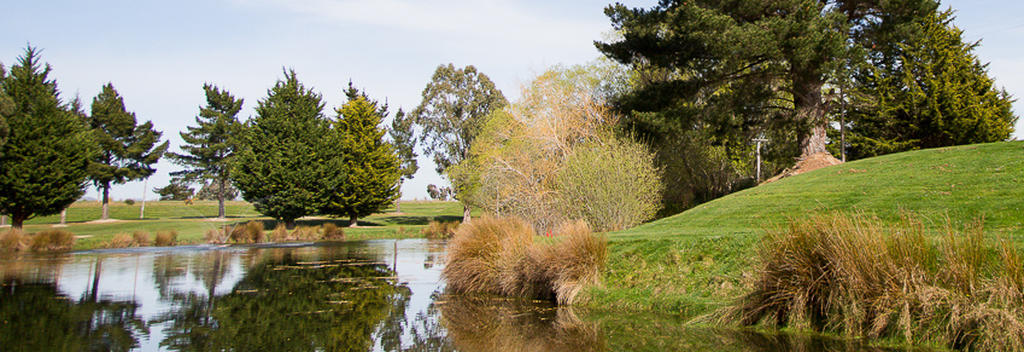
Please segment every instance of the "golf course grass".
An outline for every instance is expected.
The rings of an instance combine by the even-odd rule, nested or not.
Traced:
[[[903,216],[913,217],[935,234],[949,224],[955,229],[980,220],[989,240],[1006,239],[1024,248],[1024,142],[1003,142],[906,152],[850,162],[765,184],[720,198],[676,215],[630,229],[609,234],[609,254],[602,287],[590,289],[588,305],[599,309],[653,311],[688,317],[706,314],[730,303],[744,292],[744,278],[754,274],[753,256],[765,231],[814,214],[838,212],[855,213],[876,217],[883,223],[895,224]]]
[[[102,206],[97,201],[79,201],[67,209],[65,230],[69,231],[77,237],[74,250],[101,248],[117,234],[144,231],[152,235],[160,231],[177,231],[178,244],[202,244],[205,233],[220,226],[257,220],[263,221],[268,231],[276,225],[271,218],[261,216],[250,203],[238,201],[227,202],[226,207],[227,220],[217,220],[217,201],[198,201],[190,205],[180,201],[151,201],[146,203],[145,219],[139,219],[141,203],[130,205],[121,202],[110,202],[110,221],[99,221]],[[422,237],[421,229],[433,220],[447,221],[462,220],[462,206],[456,202],[422,201],[404,201],[401,205],[401,213],[396,213],[393,207],[383,212],[360,219],[358,228],[344,228],[347,240]],[[30,233],[46,230],[59,225],[59,216],[33,218],[25,223],[24,230]],[[348,219],[318,217],[297,219],[297,226],[317,226],[329,221],[339,226],[348,225]]]

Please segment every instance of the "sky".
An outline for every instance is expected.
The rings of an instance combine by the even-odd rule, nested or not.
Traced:
[[[148,1],[128,0],[62,1],[39,0],[11,2],[0,7],[0,63],[8,66],[22,54],[27,44],[40,48],[65,99],[78,96],[88,105],[104,84],[111,82],[140,121],[151,120],[176,152],[182,143],[178,133],[194,123],[199,107],[205,104],[202,85],[210,82],[246,100],[240,118],[252,116],[254,105],[281,76],[284,68],[294,69],[303,83],[324,95],[329,111],[342,104],[349,79],[375,99],[387,99],[392,109],[412,110],[420,103],[422,90],[439,64],[473,65],[490,77],[511,101],[519,96],[520,86],[554,64],[583,64],[601,56],[592,43],[605,37],[612,29],[603,11],[607,1],[475,0],[204,0]],[[1024,2],[1016,0],[959,0],[942,2],[957,11],[956,25],[965,30],[965,40],[983,40],[975,53],[989,65],[990,75],[1015,97],[1024,97],[1024,46],[1017,44],[1024,33]],[[151,189],[167,185],[177,166],[165,160],[157,165],[158,172],[147,180],[114,186],[110,195],[115,199],[158,198]],[[418,173],[403,185],[402,199],[425,199],[427,184],[447,184],[436,172],[432,162],[420,153]],[[651,7],[658,1],[627,0],[626,6]],[[1015,138],[1024,140],[1024,121],[1018,121]],[[1024,112],[1024,103],[1015,102],[1014,112]],[[97,197],[92,187],[85,196]]]

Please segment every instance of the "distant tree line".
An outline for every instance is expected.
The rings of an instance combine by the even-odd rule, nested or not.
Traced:
[[[38,50],[30,46],[9,72],[0,64],[0,214],[10,215],[14,228],[21,228],[28,218],[57,214],[83,195],[88,182],[100,189],[103,204],[102,219],[109,218],[109,191],[113,185],[146,178],[156,172],[154,166],[165,154],[185,169],[173,172],[171,184],[154,189],[163,200],[218,199],[220,217],[225,217],[225,201],[241,196],[254,204],[257,210],[292,226],[297,218],[309,215],[345,216],[355,225],[358,218],[380,211],[397,200],[401,181],[412,177],[416,170],[415,133],[410,117],[400,110],[389,129],[382,127],[389,109],[350,85],[345,93],[349,100],[327,117],[321,95],[303,86],[294,71],[288,71],[256,106],[256,115],[243,123],[237,118],[244,101],[211,84],[204,84],[207,104],[200,108],[195,124],[179,134],[185,143],[179,153],[167,153],[168,146],[151,122],[139,123],[112,84],[106,84],[94,99],[88,114],[78,99],[62,100],[55,80],[49,77],[52,68],[41,63]],[[190,185],[201,184],[198,194]]]

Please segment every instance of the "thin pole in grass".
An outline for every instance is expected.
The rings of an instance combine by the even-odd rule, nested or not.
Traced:
[[[142,199],[139,220],[144,219],[144,215],[146,200],[146,190],[148,187],[148,177],[144,179],[144,185],[142,193]]]
[[[762,136],[760,138],[756,138],[752,140],[756,143],[756,180],[759,184],[761,180],[761,166],[762,162],[761,155],[761,150],[762,144],[770,141]]]

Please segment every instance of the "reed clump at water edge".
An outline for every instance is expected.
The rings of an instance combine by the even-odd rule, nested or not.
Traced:
[[[862,215],[833,214],[817,216],[791,222],[787,227],[768,232],[757,253],[758,269],[749,281],[749,291],[735,305],[720,312],[719,319],[728,324],[784,326],[870,338],[894,338],[913,343],[926,343],[966,350],[1024,351],[1024,269],[1019,250],[1006,241],[986,241],[980,221],[958,232],[949,224],[942,235],[928,236],[922,223],[907,216],[897,226],[888,226],[875,219]]]
[[[427,239],[449,239],[453,237],[461,222],[459,221],[438,221],[434,220],[429,222],[428,224],[421,232]]]
[[[536,234],[532,227],[521,219],[483,217],[472,222],[460,225],[449,245],[447,263],[443,272],[448,284],[448,289],[455,293],[482,293],[553,300],[560,305],[573,305],[582,288],[598,284],[607,256],[606,238],[592,234],[589,227],[582,221],[563,224],[553,232],[559,235],[556,243],[534,243]]]
[[[26,234],[22,231],[18,229],[9,229],[0,235],[0,250],[4,250],[14,252],[29,250],[36,252],[50,252],[67,251],[72,249],[75,242],[75,236],[70,232],[65,230],[57,229],[46,230],[31,234]]]

